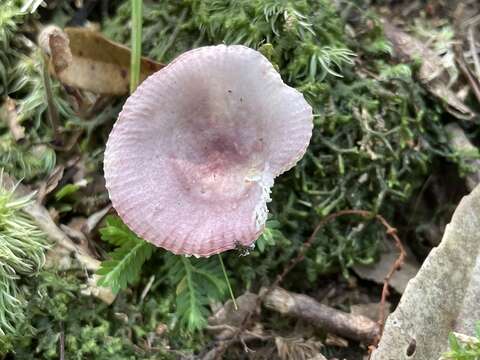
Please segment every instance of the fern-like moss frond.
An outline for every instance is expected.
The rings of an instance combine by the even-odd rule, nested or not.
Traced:
[[[186,328],[190,331],[202,329],[207,323],[207,318],[209,311],[207,307],[211,300],[222,300],[227,291],[227,285],[224,280],[222,270],[220,264],[216,258],[204,259],[195,259],[182,256],[177,256],[170,254],[165,255],[166,261],[165,266],[169,281],[176,289],[176,312],[179,317],[181,327]]]
[[[110,259],[103,261],[100,268],[96,273],[102,276],[97,284],[111,288],[115,294],[138,280],[142,266],[152,255],[154,250],[154,246],[135,235],[119,218],[109,217],[107,220],[107,226],[101,229],[100,232],[103,240],[119,247],[109,254]]]

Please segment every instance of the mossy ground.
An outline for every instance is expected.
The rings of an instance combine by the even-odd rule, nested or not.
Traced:
[[[450,148],[444,125],[454,120],[438,100],[431,97],[415,78],[416,64],[398,64],[390,56],[392,49],[383,34],[380,20],[368,1],[338,2],[327,0],[211,1],[190,0],[166,2],[144,1],[143,54],[166,64],[182,52],[198,46],[219,43],[242,44],[258,49],[276,66],[286,82],[301,91],[314,109],[315,127],[310,147],[301,162],[278,180],[273,190],[268,233],[247,257],[234,252],[223,255],[236,296],[268,285],[295,254],[320,219],[338,210],[359,209],[380,213],[399,229],[403,239],[417,248],[422,228],[431,219],[431,214],[413,213],[430,180],[450,176],[459,183],[467,171],[464,154],[458,154]],[[70,92],[54,80],[55,101],[65,137],[80,131],[80,136],[72,151],[57,151],[47,114],[42,76],[42,56],[27,42],[36,37],[35,24],[53,22],[63,27],[71,18],[78,22],[87,19],[98,21],[101,31],[113,40],[130,45],[130,1],[111,2],[107,8],[98,3],[96,10],[84,16],[72,6],[54,1],[33,15],[21,15],[14,0],[1,5],[0,24],[0,94],[16,101],[19,124],[27,129],[25,139],[15,143],[8,128],[2,124],[0,136],[0,167],[35,187],[49,176],[56,164],[81,174],[89,186],[72,186],[77,179],[74,175],[58,185],[57,196],[48,195],[47,206],[56,212],[61,223],[90,215],[109,201],[102,183],[102,157],[106,139],[124,99],[110,99],[103,113],[87,120],[81,119],[71,101]],[[172,358],[204,351],[212,342],[207,332],[189,331],[178,311],[178,282],[169,269],[175,262],[159,249],[144,266],[140,278],[128,289],[121,292],[112,307],[79,293],[86,277],[83,271],[47,271],[37,277],[22,280],[21,286],[31,299],[25,311],[27,320],[18,325],[17,332],[3,339],[5,349],[20,359],[58,359],[61,342],[70,358],[121,359],[155,359]],[[377,224],[350,216],[329,224],[318,236],[303,262],[286,278],[283,285],[290,290],[320,296],[329,282],[346,294],[350,285],[358,288],[354,297],[378,301],[379,287],[358,281],[350,270],[354,264],[373,264],[378,258],[379,246],[385,239],[384,230]],[[272,314],[273,319],[261,319],[272,332],[289,336],[296,333],[294,323]],[[436,211],[440,224],[448,216],[459,195],[455,194]],[[94,233],[91,240],[101,257],[109,247]],[[346,310],[353,299],[347,299],[336,304]],[[460,122],[474,138],[473,125]],[[331,356],[342,351],[332,347],[324,351]],[[143,299],[142,292],[153,278],[148,295]],[[359,359],[364,349],[354,347]],[[225,295],[214,295],[216,300],[225,300]],[[242,351],[232,349],[231,357]],[[257,344],[260,349],[273,344]],[[322,340],[325,334],[313,333]]]

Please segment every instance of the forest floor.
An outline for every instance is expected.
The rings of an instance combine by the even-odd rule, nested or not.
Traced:
[[[480,4],[476,1],[267,0],[226,0],[144,1],[141,25],[132,20],[132,5],[141,1],[118,0],[32,1],[0,0],[0,262],[0,359],[333,359],[364,360],[379,343],[387,315],[395,310],[410,280],[418,273],[431,250],[439,245],[446,227],[462,198],[472,192],[480,180]],[[103,157],[106,141],[131,88],[131,48],[141,45],[142,61],[140,81],[183,53],[199,46],[222,44],[242,44],[260,51],[277,69],[285,83],[299,90],[314,110],[314,132],[305,155],[295,167],[274,180],[266,228],[252,249],[237,249],[209,258],[180,257],[144,241],[124,224],[111,205],[103,174]],[[445,354],[445,359],[478,359],[480,344],[471,358]],[[419,342],[413,341],[406,350],[409,359]],[[438,354],[448,350],[448,335]],[[141,41],[133,35],[141,28]],[[230,300],[230,289],[239,308]]]

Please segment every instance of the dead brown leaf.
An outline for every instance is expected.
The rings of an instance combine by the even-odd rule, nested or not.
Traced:
[[[394,56],[402,61],[410,62],[421,60],[421,65],[417,73],[417,77],[427,90],[446,104],[446,110],[458,117],[470,119],[475,115],[473,111],[459,99],[455,93],[447,86],[449,79],[445,79],[446,73],[439,57],[422,42],[396,27],[390,24],[386,20],[384,23],[384,33],[388,40],[392,43],[394,50]]]
[[[131,51],[127,47],[111,41],[95,31],[83,28],[67,28],[63,31],[55,27],[46,27],[40,35],[39,40],[40,45],[46,54],[50,56],[50,70],[63,84],[76,88],[91,91],[97,94],[123,95],[128,93],[129,89],[130,67],[130,59]],[[147,58],[142,58],[140,79],[142,81],[153,73],[161,69],[164,65]]]
[[[356,265],[352,268],[360,278],[375,281],[376,283],[383,284],[385,275],[397,257],[397,250],[392,242],[387,241],[381,254],[379,261],[371,265]],[[391,277],[390,284],[398,293],[403,293],[410,279],[416,275],[420,266],[409,249],[404,245],[406,247],[408,254],[401,269],[395,272]]]

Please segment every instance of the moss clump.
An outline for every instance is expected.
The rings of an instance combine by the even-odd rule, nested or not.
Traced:
[[[31,197],[16,198],[12,190],[6,190],[2,181],[0,181],[0,337],[4,336],[15,333],[17,325],[23,321],[25,317],[24,311],[27,297],[18,284],[19,278],[23,276],[30,276],[36,274],[45,262],[44,252],[47,247],[46,235],[38,228],[23,210],[31,201]],[[0,338],[0,347],[3,342]],[[3,177],[3,170],[0,176]]]
[[[449,334],[449,343],[450,351],[444,353],[442,359],[449,360],[476,360],[480,359],[480,320],[476,325],[475,337],[470,337],[453,333]]]
[[[25,284],[31,298],[26,309],[26,316],[15,335],[7,338],[9,347],[18,359],[59,359],[60,349],[62,343],[64,352],[71,359],[79,359],[93,358],[101,360],[116,359],[123,360],[140,359],[174,359],[173,355],[169,354],[166,346],[169,334],[160,334],[157,328],[165,320],[166,306],[170,300],[166,298],[157,300],[151,299],[144,302],[138,302],[138,294],[120,294],[114,305],[109,306],[94,298],[80,294],[83,281],[74,273],[57,273],[49,271],[40,273],[36,279]]]

